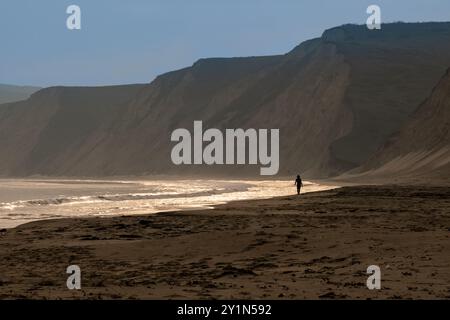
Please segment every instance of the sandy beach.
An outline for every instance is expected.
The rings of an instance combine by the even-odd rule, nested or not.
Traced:
[[[73,298],[78,299],[326,299],[380,299],[446,299],[450,298],[450,193],[449,187],[385,186],[357,186],[293,196],[284,196],[271,199],[234,202],[218,206],[213,209],[106,218],[60,219],[34,222],[0,231],[0,299],[26,298],[39,299]],[[74,264],[80,266],[82,275],[82,290],[68,290],[66,268]],[[378,265],[381,269],[381,290],[369,290],[366,286],[368,265]]]

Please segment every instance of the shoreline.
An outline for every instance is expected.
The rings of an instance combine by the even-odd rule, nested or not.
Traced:
[[[241,200],[231,200],[224,203],[219,203],[211,206],[207,205],[203,207],[185,208],[179,210],[161,211],[156,212],[152,213],[132,214],[129,215],[125,214],[110,216],[91,217],[87,216],[76,216],[68,218],[66,217],[58,217],[45,219],[35,220],[23,223],[13,227],[0,228],[0,232],[3,230],[9,230],[21,227],[22,226],[33,223],[48,222],[62,220],[89,219],[98,218],[105,219],[109,219],[117,217],[125,218],[130,217],[145,217],[149,215],[153,215],[174,214],[187,212],[192,211],[196,211],[213,210],[220,209],[221,206],[226,206],[230,204],[238,202],[261,201],[274,199],[274,200],[285,196],[277,196],[275,197],[260,198]],[[314,193],[325,192],[321,190],[319,191],[309,191],[303,193],[299,196]],[[346,186],[338,186],[334,188],[326,190],[325,191],[337,189],[345,187]]]
[[[345,299],[389,298],[394,299],[450,299],[450,260],[446,254],[450,249],[450,192],[447,187],[393,186],[352,186],[317,192],[259,200],[234,201],[216,206],[212,209],[198,209],[129,216],[57,219],[31,222],[0,233],[0,298],[124,299]],[[82,290],[73,291],[66,289],[66,267],[73,264],[79,265],[82,272]],[[374,264],[379,265],[382,271],[382,290],[370,290],[366,289],[367,267]]]
[[[232,201],[262,199],[290,194],[292,190],[291,181],[283,180],[194,180],[174,180],[169,183],[165,180],[139,180],[134,182],[122,180],[97,181],[93,180],[66,180],[62,179],[54,180],[13,180],[0,180],[0,228],[8,229],[34,221],[67,218],[86,218],[92,216],[103,216],[107,217],[129,215],[138,215],[162,212],[208,209],[220,204],[224,204]],[[335,186],[305,181],[302,191],[306,192],[333,189]]]

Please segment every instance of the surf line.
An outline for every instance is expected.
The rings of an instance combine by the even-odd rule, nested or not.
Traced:
[[[210,128],[203,132],[203,125],[202,121],[194,121],[193,126],[193,138],[190,131],[184,128],[179,128],[174,130],[171,135],[171,142],[179,142],[172,148],[171,155],[171,160],[176,165],[199,165],[203,164],[210,165],[245,165],[243,164],[255,165],[260,164],[260,175],[274,175],[278,173],[279,167],[279,129],[270,129],[270,144],[268,144],[268,129],[235,129],[225,129],[225,140],[223,132],[215,128]],[[205,147],[203,143],[208,143]],[[248,157],[248,164],[246,161]]]

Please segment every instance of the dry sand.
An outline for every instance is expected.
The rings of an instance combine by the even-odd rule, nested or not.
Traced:
[[[344,298],[397,298],[450,299],[450,187],[361,186],[273,199],[237,202],[219,206],[213,210],[202,210],[127,217],[55,220],[35,222],[0,232],[0,298],[81,298],[98,299],[121,298],[204,299],[219,298],[291,299]],[[72,264],[80,265],[82,273],[82,290],[72,292],[66,288],[66,267]],[[366,269],[371,264],[380,265],[382,274],[380,290],[368,290]]]

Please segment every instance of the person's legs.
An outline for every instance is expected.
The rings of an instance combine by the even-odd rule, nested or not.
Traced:
[[[299,196],[300,192],[300,187],[297,187],[297,193]]]

